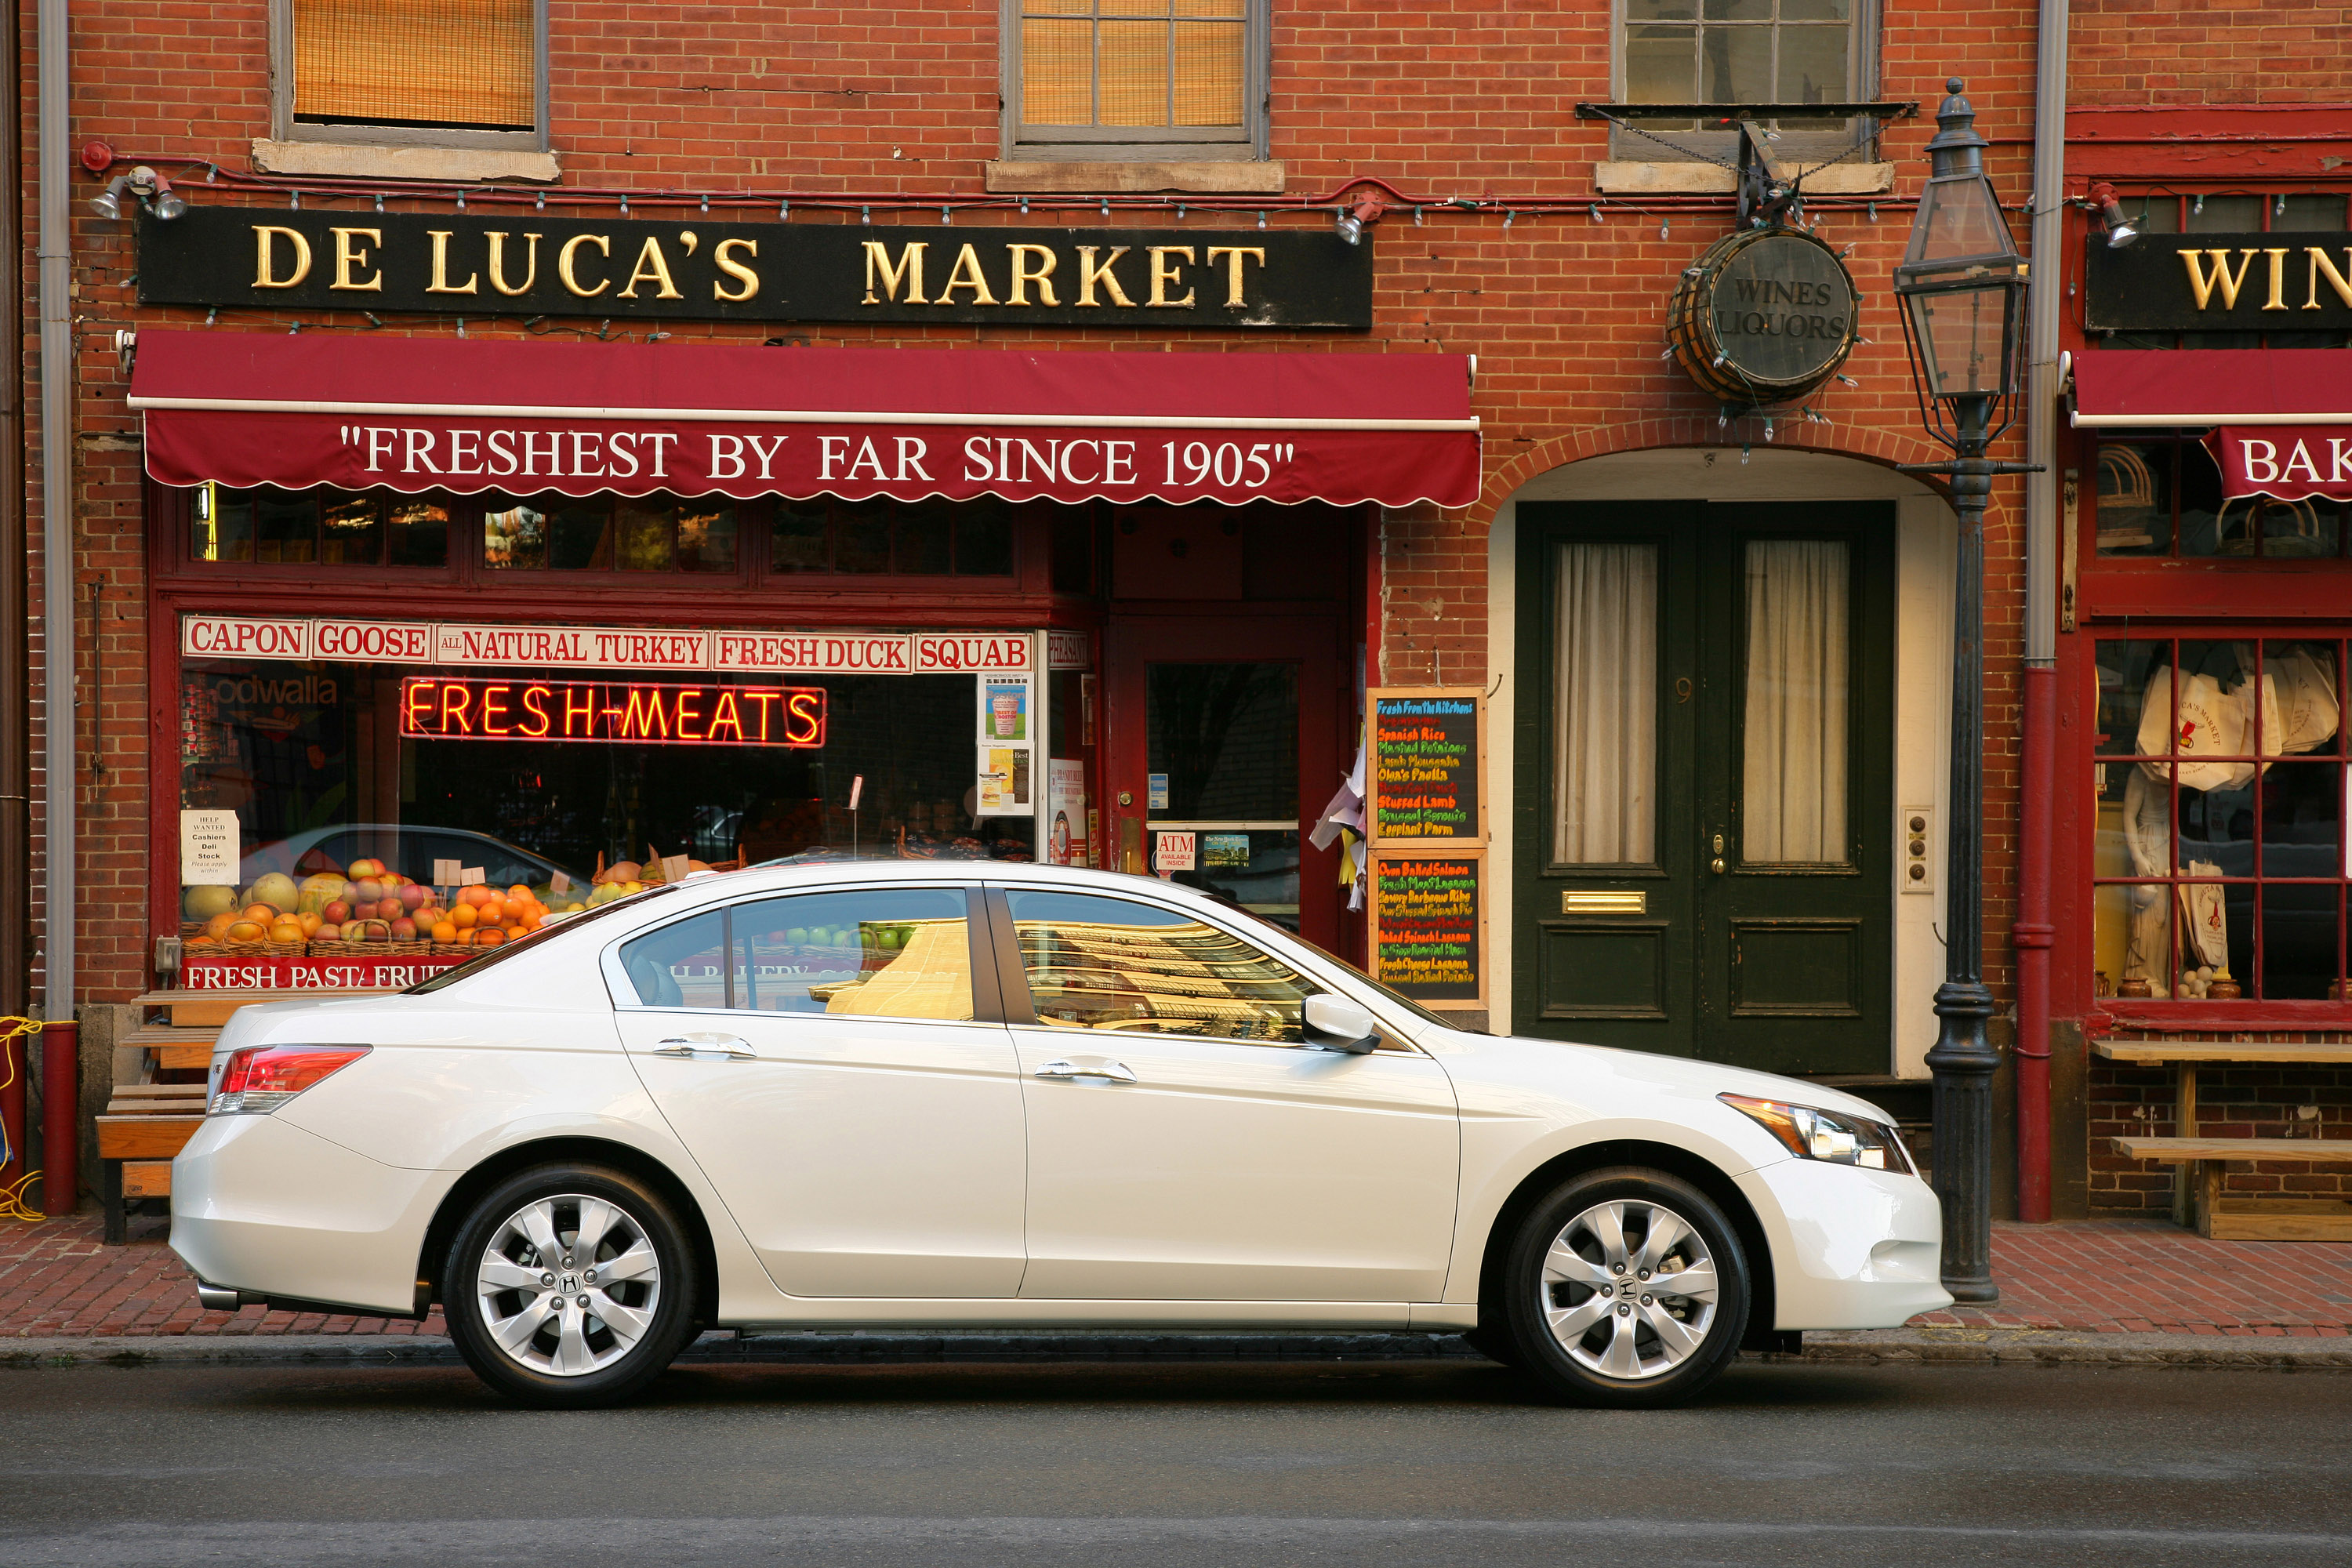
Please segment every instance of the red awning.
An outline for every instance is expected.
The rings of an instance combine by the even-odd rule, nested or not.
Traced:
[[[2352,350],[2211,350],[2144,351],[2094,350],[2074,355],[2072,362],[2075,399],[2074,424],[2083,427],[2352,424]]]
[[[2226,500],[2263,494],[2278,500],[2352,499],[2352,350],[2187,350],[2179,351],[2092,351],[2073,360],[2076,426],[2095,427],[2215,427],[2204,437],[2221,471]]]
[[[1469,409],[1470,360],[1461,354],[1089,353],[744,347],[150,331],[140,332],[129,403],[144,416],[148,473],[162,483],[537,493],[703,494],[1032,500],[1193,500],[1469,505],[1481,489],[1478,423]]]

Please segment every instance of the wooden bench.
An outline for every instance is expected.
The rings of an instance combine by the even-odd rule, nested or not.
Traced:
[[[206,1102],[206,1085],[195,1084],[128,1084],[115,1086],[105,1112],[96,1120],[106,1241],[118,1244],[125,1239],[130,1205],[143,1200],[170,1196],[172,1161],[202,1124]]]
[[[2352,1045],[2197,1039],[2101,1039],[2093,1043],[2097,1055],[2126,1065],[2172,1066],[2176,1079],[2176,1135],[2171,1137],[2119,1137],[2109,1140],[2116,1152],[2130,1158],[2179,1166],[2174,1218],[2211,1238],[2256,1240],[2352,1240],[2352,1202],[2338,1199],[2227,1198],[2222,1195],[2223,1166],[2230,1161],[2277,1160],[2352,1164],[2352,1140],[2213,1137],[2198,1134],[2198,1068],[2202,1065],[2352,1065]]]

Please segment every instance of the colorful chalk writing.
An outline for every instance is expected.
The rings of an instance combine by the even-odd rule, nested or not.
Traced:
[[[1478,696],[1374,696],[1372,700],[1371,805],[1373,840],[1480,839]]]
[[[1375,910],[1374,972],[1382,981],[1421,1002],[1478,1002],[1484,994],[1481,934],[1482,861],[1478,857],[1377,856],[1370,869]]]

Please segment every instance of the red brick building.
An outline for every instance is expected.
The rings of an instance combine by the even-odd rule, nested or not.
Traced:
[[[158,983],[158,941],[202,931],[179,860],[192,812],[236,813],[236,888],[385,848],[412,876],[488,855],[466,833],[524,852],[502,875],[541,883],[656,850],[711,860],[874,842],[1011,857],[1063,853],[1057,807],[1079,858],[1151,869],[1167,833],[1197,833],[1202,874],[1360,959],[1370,934],[1312,828],[1360,742],[1365,688],[1474,689],[1486,700],[1483,1013],[1496,1028],[1692,1053],[1876,1087],[1915,1120],[1937,984],[1955,524],[1937,483],[1895,471],[1943,455],[1922,431],[1890,294],[1946,76],[1964,77],[2000,190],[2023,205],[2033,136],[2032,7],[1769,5],[1721,24],[1673,4],[1528,14],[1486,5],[1292,13],[1251,0],[1124,9],[1076,0],[915,10],[597,9],[554,0],[292,0],[199,7],[96,2],[73,12],[70,144],[79,152],[71,226],[73,562],[35,560],[35,600],[73,584],[74,983],[47,1009],[114,1005]],[[1368,409],[1394,448],[1332,462],[1281,505],[1096,486],[954,496],[786,480],[741,492],[367,488],[262,461],[302,445],[267,421],[393,407],[572,409],[597,375],[754,376],[712,349],[771,355],[925,350],[1035,367],[1066,396],[1150,383],[1140,356],[1220,356],[1181,418],[1255,417],[1301,357],[1348,363],[1324,399],[1281,403],[1269,425],[1306,429]],[[840,758],[711,759],[655,746],[472,750],[405,718],[414,680],[453,676],[464,634],[498,629],[1012,638],[1028,730],[971,731],[974,668],[867,676],[818,659]],[[1733,135],[1578,118],[1578,103],[1918,101],[1919,118],[1789,129],[1780,155],[1807,169],[1803,222],[1843,258],[1864,300],[1843,377],[1769,415],[1726,406],[1664,356],[1668,296],[1735,226]],[[1985,949],[2007,1042],[2017,853],[2022,484],[2001,479],[1987,525]],[[974,321],[894,315],[910,245],[929,245],[934,291],[972,233],[1029,229],[1052,241],[1066,315],[1085,260],[1128,244],[1123,292],[1182,290],[1209,301],[1176,326],[1141,308],[1042,326],[1008,321],[1021,278],[994,261],[946,297]],[[625,225],[658,224],[681,273],[695,225],[851,258],[763,313],[674,308]],[[1454,355],[1481,455],[1469,491],[1417,500],[1411,361]],[[1369,306],[1343,326],[1260,324],[1250,288],[1312,293],[1369,258]],[[565,296],[510,290],[529,229],[606,225],[622,248],[566,252]],[[190,210],[97,216],[89,201],[142,166]],[[647,666],[558,666],[513,652],[469,667],[529,680],[644,679]],[[370,293],[405,223],[448,237],[424,271]],[[2076,55],[2105,83],[2110,38],[2147,47],[2146,29],[2084,21]],[[1023,771],[1021,812],[984,810],[992,742]],[[2084,1168],[2082,1093],[2062,1071],[2062,1156]],[[195,426],[252,404],[236,463]],[[309,627],[299,646],[216,640],[243,621]],[[1279,283],[1233,250],[1297,241]],[[2061,930],[2060,1012],[2088,997]],[[1338,240],[1334,218],[1368,196],[1360,246]],[[173,239],[243,223],[236,247]],[[812,399],[835,373],[778,371]],[[392,627],[367,647],[318,628]]]

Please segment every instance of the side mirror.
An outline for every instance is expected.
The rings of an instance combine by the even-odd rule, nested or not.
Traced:
[[[1326,992],[1307,997],[1302,1007],[1302,1019],[1311,1045],[1353,1054],[1370,1054],[1379,1046],[1378,1024],[1370,1011],[1352,1000]]]

